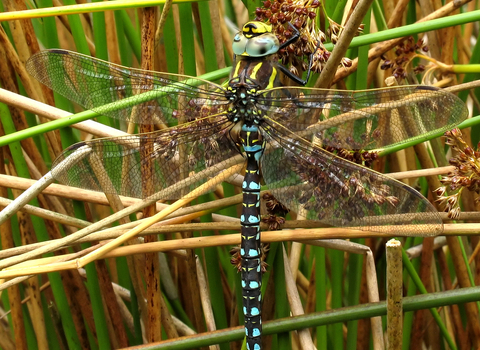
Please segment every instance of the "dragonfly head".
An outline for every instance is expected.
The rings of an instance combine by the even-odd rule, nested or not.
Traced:
[[[262,22],[256,21],[250,21],[243,26],[242,30],[235,35],[233,43],[233,50],[236,55],[247,57],[264,57],[276,53],[279,49],[280,46],[278,38],[272,33],[272,27]]]

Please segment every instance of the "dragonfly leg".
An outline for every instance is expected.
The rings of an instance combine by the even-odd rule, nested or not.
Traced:
[[[312,67],[313,63],[314,54],[318,49],[320,45],[320,40],[319,40],[315,49],[311,55],[310,54],[309,62],[306,79],[304,80],[294,74],[288,70],[285,66],[281,65],[278,65],[279,70],[281,70],[285,75],[298,84],[302,86],[306,85],[310,77]],[[289,24],[294,28],[290,23]]]
[[[300,35],[300,33],[296,27],[294,26],[289,22],[288,23],[288,24],[293,31],[293,33],[292,37],[279,46],[279,50],[280,50],[295,42],[299,39]]]

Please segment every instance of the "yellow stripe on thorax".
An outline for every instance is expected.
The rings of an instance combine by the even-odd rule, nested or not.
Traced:
[[[272,68],[272,72],[270,77],[268,86],[265,88],[268,89],[273,88],[274,86],[275,79],[277,74],[277,70],[273,67]]]
[[[259,69],[262,67],[263,63],[261,62],[257,64],[253,69],[251,75],[250,73],[250,77],[254,80],[256,80],[256,75]]]
[[[238,77],[238,73],[240,69],[240,66],[242,62],[243,61],[239,60],[236,65],[235,70],[232,77]]]

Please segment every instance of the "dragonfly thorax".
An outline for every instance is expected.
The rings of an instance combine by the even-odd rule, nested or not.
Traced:
[[[234,122],[238,122],[240,121],[244,123],[248,126],[261,124],[262,120],[263,120],[259,111],[256,105],[258,87],[254,84],[248,84],[240,82],[235,78],[230,81],[228,88],[228,97],[231,102],[230,106],[228,110],[229,114],[229,119]]]

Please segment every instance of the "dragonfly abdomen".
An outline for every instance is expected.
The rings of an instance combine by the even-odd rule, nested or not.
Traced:
[[[241,245],[242,266],[241,271],[242,284],[243,310],[245,317],[245,325],[248,350],[261,350],[261,279],[262,277],[260,255],[260,191],[261,187],[260,183],[259,162],[260,158],[263,153],[265,145],[264,141],[257,127],[253,125],[249,126],[243,123],[239,136],[247,158],[247,163],[244,181],[242,186],[243,194],[243,205],[241,219],[241,234],[242,238]]]

